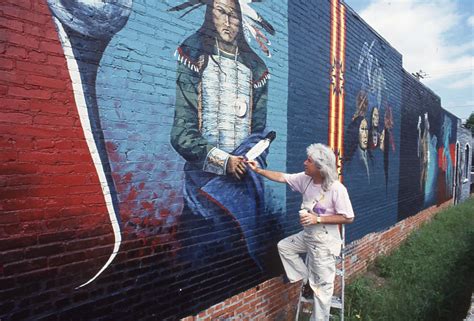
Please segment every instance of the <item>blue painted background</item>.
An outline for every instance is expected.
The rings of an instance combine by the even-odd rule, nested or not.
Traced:
[[[397,222],[398,190],[400,147],[401,102],[402,80],[401,70],[402,56],[382,38],[375,33],[348,10],[346,23],[347,27],[346,73],[345,122],[345,142],[351,141],[347,129],[356,110],[356,98],[358,93],[364,89],[368,92],[368,109],[365,117],[370,125],[371,112],[374,107],[379,107],[379,127],[384,128],[384,115],[387,109],[391,107],[394,125],[392,131],[394,150],[391,145],[386,154],[379,148],[371,150],[372,158],[368,160],[370,183],[367,178],[365,166],[355,159],[344,162],[343,173],[344,183],[348,189],[357,218],[353,224],[348,225],[346,230],[348,242],[355,240],[371,232],[383,230]],[[371,76],[376,75],[377,64],[380,69],[386,84],[382,85],[380,106],[377,97],[377,92],[367,88],[367,70],[371,70]],[[366,61],[359,65],[364,44],[373,45],[369,54],[373,56],[372,66],[367,66]],[[345,153],[349,153],[347,147],[345,143]]]
[[[288,84],[288,133],[287,156],[287,170],[291,173],[304,171],[303,163],[306,158],[306,147],[315,142],[328,143],[328,116],[330,72],[330,1],[297,1],[293,0],[288,3],[288,16],[293,18],[289,20],[289,52],[288,57],[289,63]],[[287,188],[287,197],[288,233],[293,233],[302,229],[297,220],[301,202],[301,196]]]

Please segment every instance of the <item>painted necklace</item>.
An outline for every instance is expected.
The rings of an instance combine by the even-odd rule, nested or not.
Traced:
[[[244,118],[246,116],[248,109],[248,104],[245,98],[246,97],[239,97],[239,90],[238,86],[235,86],[235,101],[233,105],[235,115],[240,118]],[[221,49],[220,49],[218,40],[215,38],[216,42],[216,46],[218,55],[219,63],[221,63],[221,51],[230,55],[234,55],[234,61],[236,65],[235,67],[238,71],[237,59],[239,54],[239,49],[237,45],[234,53],[229,53]],[[236,75],[237,79],[236,80],[237,85],[239,82],[239,72],[237,72]]]

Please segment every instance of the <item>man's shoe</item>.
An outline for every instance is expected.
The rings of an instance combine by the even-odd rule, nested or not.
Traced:
[[[282,275],[282,280],[283,284],[287,284],[291,282],[290,281],[286,275]]]
[[[309,281],[308,281],[303,285],[302,290],[302,296],[306,299],[313,299],[313,293],[314,293],[309,283]]]

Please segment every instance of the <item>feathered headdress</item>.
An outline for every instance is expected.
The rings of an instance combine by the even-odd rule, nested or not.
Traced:
[[[262,28],[273,36],[275,33],[275,28],[248,4],[255,2],[260,2],[263,0],[238,0],[242,15],[242,22],[244,30],[243,31],[247,39],[249,40],[253,37],[263,52],[270,58],[271,54],[268,47],[271,43],[260,28]],[[179,17],[183,17],[192,11],[204,5],[212,5],[212,0],[189,0],[181,4],[168,9],[168,11],[179,11],[187,9],[188,10]]]

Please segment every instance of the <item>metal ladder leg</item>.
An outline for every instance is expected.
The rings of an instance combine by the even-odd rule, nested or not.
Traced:
[[[340,260],[340,268],[336,268],[336,277],[340,277],[341,292],[340,297],[334,296],[332,298],[331,308],[335,308],[340,310],[340,321],[344,321],[344,315],[345,309],[344,311],[345,293],[345,224],[340,224],[340,230],[342,242],[341,247],[341,253],[336,262],[336,266]]]

